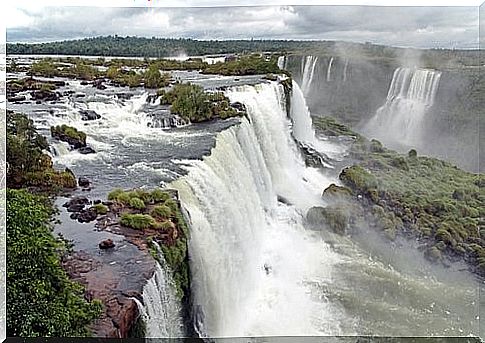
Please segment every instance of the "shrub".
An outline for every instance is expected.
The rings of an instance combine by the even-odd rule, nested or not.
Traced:
[[[164,202],[164,205],[168,207],[174,212],[178,211],[178,205],[176,201],[172,199],[169,199]]]
[[[172,215],[172,211],[171,208],[165,205],[160,205],[155,207],[154,207],[152,211],[151,210],[151,215],[156,218],[164,218],[162,219],[168,218]]]
[[[121,204],[125,205],[129,204],[131,198],[128,192],[121,192],[116,198],[116,202],[120,203]]]
[[[409,149],[408,156],[410,158],[417,158],[417,151],[415,149],[411,149],[410,151]]]
[[[132,197],[129,201],[129,205],[134,208],[140,210],[144,209],[146,207],[144,202],[140,198],[134,197]]]
[[[169,193],[163,191],[159,188],[155,188],[150,194],[153,201],[158,202],[169,200],[171,198]]]
[[[107,213],[108,211],[108,207],[105,205],[101,203],[100,203],[92,206],[93,209],[95,209],[96,213],[100,215],[103,215]]]
[[[167,230],[174,227],[174,224],[169,220],[165,220],[161,222],[156,222],[154,226],[156,228],[160,230]]]
[[[107,198],[112,201],[116,200],[120,194],[124,193],[124,190],[120,188],[116,188],[109,193]]]
[[[154,218],[149,215],[145,214],[131,214],[125,213],[121,216],[120,223],[121,225],[135,229],[141,230],[142,229],[146,229],[151,227],[154,226],[155,222]]]

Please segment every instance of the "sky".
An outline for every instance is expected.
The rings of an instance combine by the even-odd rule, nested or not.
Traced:
[[[161,4],[173,6],[197,6],[222,5],[228,1],[210,0],[197,1],[187,0],[158,1],[118,0],[116,4],[124,7],[107,7],[114,4],[109,0],[104,2],[87,0],[84,4],[102,4],[103,7],[84,6],[80,7],[66,5],[76,5],[76,1],[40,0],[35,2],[17,1],[6,6],[4,22],[6,26],[8,42],[41,42],[117,34],[121,36],[169,37],[203,39],[305,39],[340,40],[419,48],[439,47],[446,48],[477,48],[479,37],[479,11],[475,1],[464,0],[453,3],[470,6],[433,7],[325,6],[303,6],[281,5],[285,1],[266,0],[267,6],[181,8],[171,7],[155,7]],[[383,2],[350,0],[345,3],[362,4]],[[249,0],[237,0],[230,3],[237,5],[250,4]],[[415,4],[419,2],[413,0],[392,3],[397,4]],[[432,0],[420,0],[420,4],[437,4]],[[322,3],[315,0],[307,0],[309,4]]]

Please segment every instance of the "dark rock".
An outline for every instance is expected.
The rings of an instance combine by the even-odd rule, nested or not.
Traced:
[[[330,158],[324,154],[319,152],[314,149],[313,148],[301,143],[302,142],[298,142],[298,145],[303,154],[305,161],[306,166],[315,168],[319,168],[326,167],[326,165],[330,163]]]
[[[100,204],[103,202],[99,199],[96,200],[92,203],[96,204]]]
[[[83,80],[83,82],[82,80],[80,84],[83,85],[87,85],[90,83],[87,81]]]
[[[239,102],[233,102],[235,103],[231,103],[231,107],[232,107],[241,112],[246,112],[246,107],[243,103]]]
[[[57,94],[54,92],[46,90],[39,90],[37,91],[32,91],[31,94],[33,100],[40,101],[54,101],[58,100],[58,94]]]
[[[77,98],[86,97],[86,94],[82,93],[78,93],[73,96]]]
[[[51,136],[56,139],[62,141],[67,142],[72,148],[77,149],[78,149],[86,147],[85,137],[86,136],[82,137],[80,135],[76,136],[74,136],[66,134],[66,131],[62,130],[62,128],[58,130],[58,127],[52,127],[51,130]]]
[[[25,96],[14,96],[12,97],[8,97],[7,100],[9,102],[19,102],[27,100]]]
[[[129,100],[133,95],[134,94],[126,93],[117,93],[116,96],[118,99],[125,100]]]
[[[115,246],[115,244],[110,238],[99,243],[99,248],[102,249],[108,249],[116,247]]]
[[[103,84],[104,80],[105,79],[96,79],[98,80],[94,80],[92,86],[100,90],[105,90],[106,88],[107,87]]]
[[[40,104],[43,103],[39,100],[35,101],[36,104]]]
[[[82,223],[88,223],[97,219],[97,213],[95,209],[94,208],[90,208],[86,210],[83,210],[78,213],[77,220]]]
[[[63,207],[66,207],[68,212],[79,212],[83,209],[85,205],[89,203],[89,199],[83,196],[76,196],[67,202],[63,204]]]
[[[81,120],[85,121],[92,120],[100,119],[102,117],[94,111],[92,110],[81,110],[78,112],[82,115]]]
[[[89,147],[85,146],[87,147],[82,147],[78,149],[78,152],[82,154],[87,154],[96,153],[96,151],[90,147]]]
[[[79,177],[78,182],[79,186],[82,187],[89,187],[90,183],[89,179],[88,179],[85,177]]]
[[[154,103],[158,97],[156,94],[151,94],[147,96],[146,103]]]
[[[325,189],[322,195],[323,197],[327,199],[332,198],[343,198],[350,197],[352,196],[352,192],[349,188],[335,185],[336,184],[332,183]]]

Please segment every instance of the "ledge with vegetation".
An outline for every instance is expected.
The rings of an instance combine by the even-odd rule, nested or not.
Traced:
[[[325,223],[333,230],[342,233],[358,221],[359,216],[366,218],[366,222],[382,231],[385,236],[392,240],[398,235],[410,237],[418,241],[426,257],[432,260],[447,263],[454,261],[464,261],[468,263],[472,271],[485,277],[485,244],[483,224],[484,213],[482,205],[485,199],[479,188],[484,187],[484,175],[466,172],[446,162],[433,158],[419,156],[414,149],[404,155],[385,148],[376,140],[370,141],[328,117],[314,117],[314,125],[318,131],[330,136],[350,136],[355,138],[350,149],[350,157],[356,161],[352,166],[343,169],[339,177],[345,187],[332,185],[326,189],[323,195],[332,205],[326,209],[314,208],[308,212],[308,219],[312,224]]]

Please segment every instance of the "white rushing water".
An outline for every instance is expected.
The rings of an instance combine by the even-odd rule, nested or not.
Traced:
[[[329,82],[330,82],[331,78],[331,71],[334,60],[334,57],[331,57],[328,64],[326,77],[326,81]]]
[[[282,86],[275,83],[236,88],[228,93],[232,101],[240,101],[246,105],[251,123],[244,119],[241,124],[219,134],[216,145],[209,156],[195,163],[187,176],[175,182],[174,186],[179,189],[182,202],[190,215],[191,235],[189,250],[191,258],[192,288],[195,306],[203,324],[199,323],[198,331],[212,337],[231,336],[339,334],[340,308],[312,294],[312,284],[330,282],[333,265],[337,257],[325,243],[303,228],[301,215],[311,205],[321,203],[320,197],[321,189],[330,182],[311,168],[305,168],[290,134],[289,124],[284,107]],[[286,199],[287,205],[277,201],[277,196]]]
[[[318,61],[318,56],[306,56],[304,60],[303,66],[301,88],[303,92],[304,95],[308,94],[309,90],[310,90],[314,75],[316,65]]]
[[[285,69],[286,65],[286,56],[282,55],[284,56],[279,56],[277,61],[277,65],[281,70]]]
[[[408,145],[415,145],[419,144],[422,134],[422,125],[426,112],[434,103],[435,96],[438,88],[441,72],[429,69],[409,68],[397,68],[394,73],[388,92],[386,102],[377,110],[375,115],[364,128],[364,131],[390,145],[397,143]]]
[[[152,277],[143,288],[143,304],[137,301],[142,317],[146,327],[145,338],[151,338],[180,337],[184,337],[183,325],[181,317],[181,309],[180,302],[175,293],[175,287],[172,278],[172,273],[165,264],[163,255],[159,250],[159,255],[162,265],[157,262],[155,272]]]
[[[343,82],[346,82],[347,80],[347,72],[349,60],[347,59],[346,58],[343,70]]]

